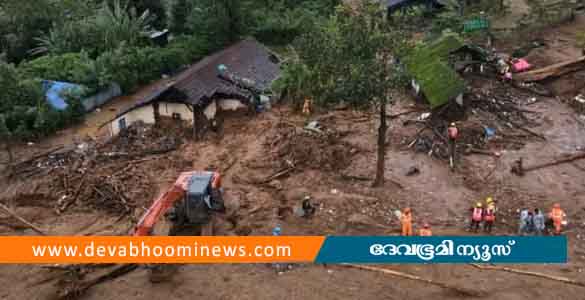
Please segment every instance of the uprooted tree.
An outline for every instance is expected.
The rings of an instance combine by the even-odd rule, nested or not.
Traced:
[[[290,95],[294,95],[296,101],[309,97],[313,98],[315,104],[324,107],[344,102],[363,109],[375,107],[380,114],[377,142],[377,165],[374,186],[381,186],[384,182],[384,166],[386,147],[386,134],[388,127],[386,120],[386,106],[392,104],[394,91],[405,86],[403,72],[396,60],[407,49],[406,34],[396,23],[390,24],[385,17],[383,10],[376,4],[363,3],[353,8],[345,6],[338,7],[335,14],[321,24],[317,24],[313,29],[296,40],[294,48],[298,56],[295,60],[291,60],[284,70],[284,74],[277,84]]]

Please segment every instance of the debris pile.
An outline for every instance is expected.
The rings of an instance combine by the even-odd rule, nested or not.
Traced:
[[[341,140],[341,134],[335,130],[324,128],[315,124],[302,128],[286,122],[280,122],[275,128],[272,134],[273,136],[265,146],[269,150],[277,169],[289,167],[300,168],[317,168],[327,171],[335,171],[343,169],[348,166],[351,158],[358,150]]]
[[[522,148],[527,140],[531,138],[546,139],[542,136],[528,128],[537,125],[536,118],[540,114],[520,107],[524,100],[519,94],[511,93],[507,88],[502,88],[501,84],[494,84],[491,89],[480,88],[471,90],[466,101],[464,121],[458,121],[457,126],[460,132],[455,153],[462,154],[478,153],[488,155],[498,155],[497,151],[504,149],[512,149],[516,150]],[[420,124],[424,126],[418,131],[413,139],[404,141],[408,146],[418,152],[426,153],[436,158],[445,160],[449,159],[449,153],[447,131],[448,123],[455,118],[454,114],[459,114],[460,108],[455,104],[450,104],[441,109],[415,121],[406,121],[405,125],[411,123]]]
[[[54,204],[57,212],[62,213],[72,206],[99,210],[116,215],[130,215],[136,207],[140,207],[152,199],[154,191],[153,180],[147,171],[146,163],[159,159],[169,160],[160,165],[161,169],[175,168],[182,169],[191,164],[178,157],[159,155],[177,150],[183,140],[173,135],[168,135],[168,128],[156,128],[139,123],[130,127],[118,136],[104,143],[89,140],[69,148],[60,147],[35,156],[31,159],[17,164],[18,168],[13,176],[24,177],[49,176],[48,190],[57,200]]]

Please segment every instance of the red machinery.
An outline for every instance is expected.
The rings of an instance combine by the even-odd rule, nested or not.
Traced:
[[[190,225],[195,226],[199,226],[207,224],[210,219],[210,212],[215,211],[221,212],[225,211],[222,194],[220,173],[214,172],[205,172],[195,171],[193,172],[185,172],[180,175],[172,187],[157,199],[142,217],[133,231],[133,236],[142,236],[151,235],[153,228],[159,220],[162,215],[169,213],[173,226],[169,235],[174,235],[177,229]]]

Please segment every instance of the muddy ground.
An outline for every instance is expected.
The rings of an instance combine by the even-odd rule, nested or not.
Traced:
[[[585,281],[585,200],[582,195],[585,190],[585,161],[537,170],[519,178],[509,172],[516,158],[523,157],[526,165],[544,161],[585,148],[585,130],[572,108],[559,98],[537,98],[538,102],[522,107],[535,113],[536,125],[531,130],[544,136],[546,141],[526,138],[519,150],[488,143],[487,150],[502,152],[501,157],[471,155],[462,157],[455,173],[450,171],[446,162],[412,150],[408,145],[417,127],[403,125],[405,120],[416,118],[419,114],[407,115],[391,120],[386,166],[386,185],[380,188],[371,188],[376,158],[375,148],[377,119],[375,113],[338,110],[313,116],[331,133],[325,136],[310,134],[302,129],[307,120],[282,105],[256,116],[233,116],[226,119],[222,137],[211,134],[198,143],[187,139],[174,151],[118,161],[112,159],[95,166],[95,172],[135,161],[142,160],[128,169],[130,174],[146,174],[139,178],[120,178],[121,182],[136,183],[128,193],[134,210],[128,214],[86,205],[82,200],[59,213],[55,208],[61,194],[54,178],[66,173],[52,172],[47,175],[34,175],[0,180],[0,201],[53,235],[125,235],[156,195],[170,185],[181,171],[212,168],[222,171],[228,209],[227,215],[217,220],[216,229],[219,235],[268,235],[275,224],[280,224],[285,235],[353,234],[358,235],[398,235],[400,226],[392,211],[408,206],[413,207],[415,228],[426,222],[432,223],[434,234],[468,235],[465,229],[469,206],[489,195],[497,200],[502,213],[494,233],[508,236],[517,232],[515,210],[527,206],[548,210],[554,201],[559,201],[569,216],[569,263],[565,265],[529,265],[513,267]],[[142,268],[118,279],[95,286],[85,294],[84,299],[194,299],[439,299],[466,298],[447,289],[367,271],[348,269],[340,266],[294,265],[291,270],[280,275],[266,265],[184,265],[170,282],[155,285],[149,282],[146,270]],[[392,265],[387,267],[465,288],[477,288],[488,292],[484,299],[583,299],[585,288],[543,279],[496,271],[479,270],[469,265]],[[50,299],[57,289],[51,273],[41,266],[21,265],[0,265],[1,299]],[[117,102],[90,117],[88,123],[31,146],[23,146],[17,154],[21,160],[59,144],[69,144],[98,134],[94,123],[107,118],[123,105]],[[305,194],[311,194],[319,205],[316,215],[308,220],[294,216],[294,209]],[[31,231],[2,215],[0,229],[2,235],[34,235]],[[389,110],[391,114],[412,110],[412,100],[405,97]],[[295,168],[284,176],[269,180],[272,175],[291,165]],[[413,165],[421,169],[418,176],[404,176]],[[555,52],[555,47],[548,47],[537,53]],[[7,159],[2,152],[0,161]]]

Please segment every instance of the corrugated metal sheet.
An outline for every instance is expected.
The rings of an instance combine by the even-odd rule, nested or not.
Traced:
[[[115,83],[109,86],[108,89],[102,91],[90,97],[85,98],[81,101],[84,108],[87,113],[103,105],[113,98],[121,95],[122,93],[120,86]]]

